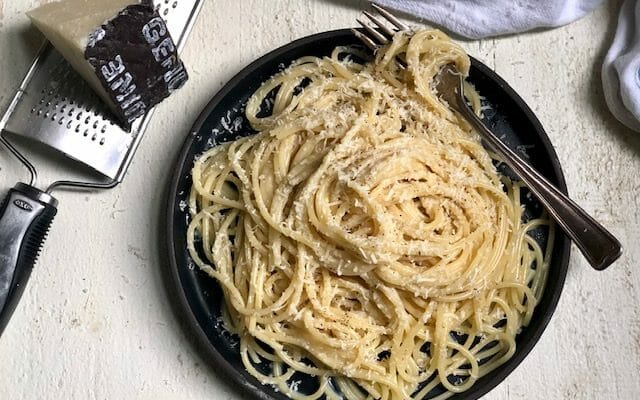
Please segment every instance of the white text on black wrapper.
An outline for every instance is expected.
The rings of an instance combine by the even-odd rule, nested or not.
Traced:
[[[177,58],[175,46],[167,31],[165,23],[160,17],[155,17],[142,27],[142,33],[147,42],[151,46],[151,52],[155,61],[160,64],[165,71],[163,76],[169,93],[181,87],[188,78],[184,66]],[[147,112],[147,107],[137,90],[132,74],[127,71],[121,55],[117,55],[114,60],[109,62],[101,68],[102,75],[111,89],[112,93],[116,94],[115,101],[123,111],[126,119],[130,123]]]
[[[164,79],[167,84],[167,87],[170,93],[184,84],[187,79],[187,75],[183,64],[177,59],[175,46],[171,38],[168,34],[166,26],[160,17],[155,17],[144,26],[142,32],[149,45],[154,46],[151,51],[156,62],[160,63],[165,70]]]

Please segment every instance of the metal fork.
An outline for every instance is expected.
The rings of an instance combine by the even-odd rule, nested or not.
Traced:
[[[549,213],[576,245],[593,268],[597,270],[604,270],[621,255],[621,244],[613,235],[572,200],[564,194],[505,144],[490,130],[483,123],[470,108],[465,100],[463,88],[464,78],[452,63],[444,66],[436,77],[436,89],[442,100],[466,119],[481,136],[489,146],[493,150],[503,158],[505,162],[522,180],[546,208]],[[390,12],[371,2],[372,7],[377,11],[378,16],[366,11],[362,11],[368,21],[358,18],[357,22],[362,26],[361,30],[351,29],[355,36],[364,44],[374,52],[391,41],[394,34],[401,31],[409,31],[409,28]],[[403,65],[405,60],[399,60]]]

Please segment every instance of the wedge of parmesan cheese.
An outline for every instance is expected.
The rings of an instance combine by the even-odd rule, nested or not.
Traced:
[[[185,68],[178,56],[176,47],[164,22],[149,0],[63,0],[43,5],[27,13],[32,22],[107,104],[125,129],[129,130],[133,122],[184,84],[188,78]]]

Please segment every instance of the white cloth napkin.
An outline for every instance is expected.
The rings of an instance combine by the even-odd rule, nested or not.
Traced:
[[[611,111],[617,119],[633,130],[640,132],[640,0],[626,0],[621,9],[616,32],[613,42],[604,60],[602,71],[602,79],[605,99]]]
[[[582,17],[600,5],[603,0],[375,0],[380,5],[418,17],[440,26],[446,30],[471,39],[476,39],[523,32],[538,28],[547,28],[556,27],[570,23]],[[620,121],[633,130],[640,132],[640,0],[626,0],[620,12],[616,35],[603,64],[602,77],[605,99],[613,115]]]
[[[598,6],[603,0],[375,0],[378,4],[413,15],[434,23],[465,37],[474,39],[522,32],[538,28],[555,27],[567,24],[580,18]]]

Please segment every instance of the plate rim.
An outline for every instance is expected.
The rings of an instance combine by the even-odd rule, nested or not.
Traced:
[[[175,249],[175,234],[174,217],[176,210],[177,191],[189,152],[201,128],[214,108],[243,80],[249,76],[262,65],[297,47],[316,41],[329,39],[352,34],[350,28],[344,28],[315,33],[292,41],[269,51],[243,67],[216,92],[203,109],[188,132],[177,156],[172,164],[173,170],[169,175],[169,186],[166,192],[163,218],[166,223],[165,237],[165,266],[169,268],[169,274],[165,274],[165,284],[175,316],[180,322],[181,328],[186,329],[194,336],[189,341],[205,354],[197,353],[209,367],[216,365],[226,367],[214,369],[216,374],[230,378],[232,382],[225,381],[229,388],[234,388],[231,383],[239,385],[244,392],[262,400],[274,400],[271,395],[249,381],[238,371],[232,368],[228,360],[217,351],[202,328],[188,301],[179,273]],[[454,398],[477,399],[492,390],[516,369],[533,349],[546,329],[555,312],[564,287],[568,270],[570,255],[570,241],[558,226],[555,234],[560,236],[561,248],[559,279],[553,284],[557,287],[550,296],[548,308],[537,325],[530,325],[524,329],[532,330],[529,341],[519,347],[514,355],[495,372],[491,373],[484,385],[473,385],[470,389],[455,396]],[[493,70],[476,58],[469,56],[473,67],[496,83],[526,116],[541,143],[551,162],[551,169],[555,176],[560,190],[567,195],[566,181],[556,152],[545,130],[536,115],[515,90]]]

